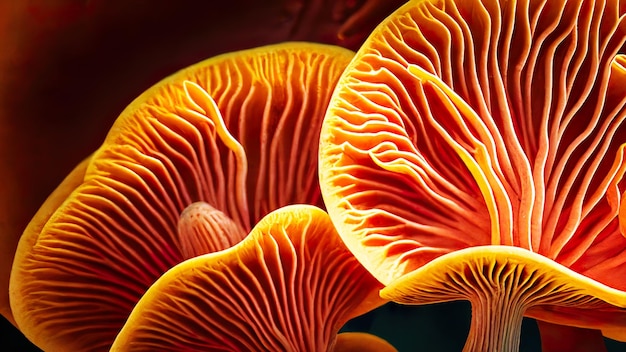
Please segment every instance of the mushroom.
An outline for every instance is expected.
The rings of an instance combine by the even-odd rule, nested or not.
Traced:
[[[549,323],[541,320],[536,320],[541,334],[541,352],[554,352],[558,351],[569,352],[585,352],[589,351],[600,352],[605,352],[607,351],[601,331]]]
[[[385,340],[375,335],[362,332],[343,332],[338,334],[332,352],[396,352],[397,350],[395,347]]]
[[[348,247],[385,286],[380,295],[400,303],[414,304],[469,299],[473,317],[465,351],[512,351],[518,348],[522,315],[561,325],[602,330],[605,336],[626,342],[626,243],[622,194],[625,189],[626,56],[619,54],[626,39],[625,7],[618,2],[573,1],[417,0],[405,4],[376,28],[341,77],[323,124],[320,145],[320,181],[327,211]]]
[[[98,147],[116,116],[134,97],[152,84],[166,72],[185,67],[202,59],[226,52],[286,41],[300,40],[338,44],[353,49],[358,48],[365,36],[340,41],[336,35],[343,22],[331,17],[333,5],[354,2],[350,0],[301,1],[287,0],[254,1],[250,0],[210,1],[198,0],[163,0],[156,2],[116,0],[72,1],[65,0],[26,1],[0,1],[0,149],[0,182],[4,187],[0,196],[0,314],[12,321],[8,295],[9,275],[18,240],[28,222],[45,199],[75,164]],[[390,12],[376,11],[360,32],[367,33]]]
[[[242,240],[255,223],[272,210],[294,203],[322,205],[316,172],[319,129],[331,92],[339,76],[353,55],[351,51],[334,46],[292,42],[217,56],[183,70],[156,84],[131,103],[115,122],[101,147],[94,153],[78,186],[52,213],[57,204],[43,204],[47,219],[33,218],[40,226],[31,226],[23,235],[18,246],[10,280],[11,307],[19,327],[30,340],[46,351],[93,351],[108,350],[131,310],[149,286],[167,270],[191,256],[199,254],[194,246],[206,246],[197,235],[197,231],[230,231],[208,235],[221,236],[213,250],[223,249]],[[189,226],[200,203],[215,210],[204,222]]]
[[[222,251],[194,257],[171,268],[150,287],[136,305],[112,346],[111,351],[328,351],[335,343],[337,332],[348,319],[377,307],[384,302],[378,295],[381,285],[363,268],[342,243],[326,213],[318,208],[308,205],[294,205],[281,208],[264,217],[241,243]],[[358,340],[348,338],[348,345],[354,345]]]

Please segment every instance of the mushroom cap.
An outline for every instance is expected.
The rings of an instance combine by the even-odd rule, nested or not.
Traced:
[[[3,49],[0,55],[0,180],[4,187],[0,197],[0,313],[11,320],[8,291],[10,270],[19,238],[28,222],[46,197],[78,161],[97,148],[114,119],[130,100],[166,73],[220,53],[285,41],[301,40],[334,44],[356,49],[378,22],[392,11],[388,6],[384,12],[365,5],[368,21],[351,21],[333,16],[333,8],[353,4],[344,14],[350,17],[364,13],[361,3],[349,0],[304,2],[291,0],[256,1],[248,0],[213,1],[195,0],[163,0],[154,2],[115,0],[71,1],[65,0],[41,1],[0,1],[0,39]],[[359,34],[339,41],[337,32],[346,20]]]
[[[418,302],[423,304],[466,299],[470,294],[466,292],[473,290],[479,291],[484,287],[509,289],[507,296],[526,296],[527,300],[525,315],[542,320],[555,321],[563,325],[577,326],[602,330],[617,331],[617,327],[622,327],[622,332],[609,337],[623,341],[624,337],[623,328],[626,324],[626,309],[618,307],[626,307],[626,292],[609,287],[559,264],[541,255],[524,249],[511,246],[479,246],[464,249],[439,257],[394,281],[381,290],[381,297],[399,303],[414,304]],[[500,316],[507,316],[509,312],[501,311]]]
[[[397,349],[387,341],[375,335],[362,332],[344,332],[337,335],[336,343],[332,351],[335,352],[397,352]]]
[[[194,254],[182,247],[185,240],[194,240],[194,231],[206,231],[212,226],[202,226],[178,233],[179,220],[187,207],[197,202],[204,202],[223,214],[217,218],[230,218],[241,232],[217,235],[230,239],[221,245],[229,246],[241,240],[256,222],[272,210],[291,203],[322,204],[316,173],[319,130],[329,97],[337,79],[353,55],[351,51],[333,46],[294,42],[253,49],[217,56],[180,71],[156,84],[132,102],[121,114],[88,164],[82,181],[49,218],[31,220],[44,225],[25,232],[18,246],[10,280],[11,305],[18,326],[28,338],[46,351],[107,350],[132,309],[148,287],[168,269]]]
[[[265,216],[242,242],[225,250],[192,258],[172,267],[150,287],[136,305],[112,346],[112,351],[328,351],[333,345],[338,331],[346,321],[385,303],[377,294],[382,285],[369,274],[345,247],[325,212],[316,207],[308,205],[294,205],[281,208]],[[350,341],[342,341],[341,346],[351,345]]]
[[[34,216],[35,221],[31,221],[25,231],[40,231],[52,214],[75,188],[82,182],[90,157],[84,160],[71,171],[58,186],[53,193],[50,194]],[[0,241],[0,255],[3,258],[13,258],[16,250],[6,241]],[[15,322],[9,306],[5,307],[0,303],[0,313],[4,316],[15,326]],[[7,296],[8,294],[8,283],[10,276],[11,266],[0,265],[0,277],[6,278],[7,284]],[[7,238],[10,235],[6,234]]]
[[[619,2],[570,1],[524,2],[485,0],[417,0],[408,2],[379,25],[363,45],[339,81],[325,118],[320,143],[320,182],[327,210],[349,249],[386,286],[429,263],[459,251],[477,247],[491,259],[490,246],[520,247],[529,258],[539,255],[557,264],[563,276],[577,273],[597,282],[599,287],[615,294],[626,290],[626,241],[621,199],[624,191],[626,124],[626,57],[620,53],[626,39],[625,7]],[[545,311],[544,319],[561,320],[558,314]],[[615,327],[624,330],[623,319]],[[577,323],[585,325],[583,315]],[[612,303],[624,303],[616,297]]]

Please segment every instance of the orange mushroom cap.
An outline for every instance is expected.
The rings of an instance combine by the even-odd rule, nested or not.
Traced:
[[[362,332],[344,332],[337,335],[337,338],[332,352],[397,352],[397,349],[387,341],[375,335]]]
[[[404,0],[372,0],[364,2],[349,0],[320,0],[312,1],[276,0],[264,1],[240,0],[218,1],[192,0],[163,0],[157,1],[95,0],[85,1],[63,0],[20,0],[16,1],[0,1],[0,156],[0,182],[4,186],[0,196],[0,313],[14,323],[10,312],[8,291],[10,270],[19,238],[28,222],[46,197],[78,161],[97,148],[116,116],[133,98],[165,73],[221,53],[274,43],[298,40],[338,44],[355,50],[378,23]],[[356,34],[338,38],[338,31],[345,24]]]
[[[323,124],[320,146],[320,180],[326,207],[344,241],[366,267],[387,287],[381,293],[383,297],[406,303],[424,303],[468,298],[475,310],[467,350],[516,350],[522,314],[558,323],[600,329],[613,338],[626,339],[626,237],[620,229],[621,196],[625,190],[626,92],[626,57],[618,54],[626,39],[625,7],[617,1],[574,1],[418,0],[407,3],[379,25],[356,55],[339,82]],[[582,299],[573,303],[564,298],[557,283],[571,279],[571,283],[587,282],[586,286],[576,287]],[[527,282],[554,288],[549,294],[541,294]],[[515,320],[504,329],[504,316]]]
[[[586,352],[590,351],[599,352],[605,352],[607,351],[601,331],[554,324],[540,320],[537,321],[541,336],[541,352]]]
[[[89,162],[82,182],[58,208],[40,229],[31,227],[22,237],[16,255],[10,281],[11,306],[19,327],[30,340],[46,351],[107,350],[132,309],[148,287],[168,269],[197,253],[189,243],[199,242],[198,231],[222,238],[213,249],[223,249],[240,241],[257,221],[272,210],[291,203],[322,204],[315,170],[320,125],[332,88],[354,53],[332,46],[303,43],[285,43],[215,57],[185,69],[160,82],[141,95],[124,110],[111,129],[105,141]],[[198,202],[207,203],[217,213],[199,225],[185,226],[188,217],[192,217]],[[233,221],[229,226],[219,222],[227,218]],[[213,230],[233,232],[215,234]]]
[[[337,332],[347,320],[385,303],[377,295],[382,285],[363,268],[342,243],[326,213],[316,207],[307,205],[293,205],[274,211],[261,220],[241,243],[223,251],[195,257],[173,267],[155,282],[136,305],[112,347],[113,351],[327,351],[334,345]]]

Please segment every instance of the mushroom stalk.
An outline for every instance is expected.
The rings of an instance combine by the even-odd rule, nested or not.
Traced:
[[[470,299],[472,310],[472,318],[470,328],[469,335],[463,350],[465,352],[511,352],[518,351],[519,347],[523,314],[526,309],[524,302],[516,295],[511,295],[512,290],[508,290],[501,287],[487,287],[484,292],[476,292],[476,295]]]
[[[620,319],[621,309],[625,296],[616,295],[610,288],[604,287],[538,254],[514,247],[504,246],[486,246],[460,250],[440,257],[387,285],[380,293],[381,298],[404,304],[427,304],[441,301],[441,297],[447,297],[451,300],[468,300],[472,307],[472,319],[468,338],[463,352],[473,352],[518,351],[520,340],[523,315],[563,325],[573,325],[580,314],[586,314],[594,319]],[[560,348],[566,345],[560,341],[572,335],[577,328],[550,326],[546,324],[546,329],[541,329],[542,345],[550,347],[549,351],[571,351]],[[601,335],[595,335],[590,328],[578,329],[590,335],[574,337],[579,342],[590,336],[594,339],[589,346],[602,346],[598,341]],[[565,336],[555,337],[564,332]],[[551,314],[545,314],[548,308]],[[583,350],[597,350],[592,348]]]
[[[178,222],[178,233],[181,253],[185,259],[189,259],[201,255],[220,251],[224,249],[232,247],[246,237],[247,233],[239,224],[222,212],[204,201],[200,201],[191,204],[182,212]]]

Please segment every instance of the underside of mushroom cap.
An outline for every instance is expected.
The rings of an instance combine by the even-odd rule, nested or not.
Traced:
[[[501,317],[519,318],[520,322],[522,315],[560,324],[601,330],[605,329],[626,330],[626,292],[609,287],[578,273],[543,256],[520,248],[509,246],[480,246],[461,250],[440,257],[394,281],[381,290],[381,297],[404,304],[425,304],[456,300],[471,300],[473,308],[481,304],[476,302],[482,300],[482,304],[488,303],[487,298],[494,297],[498,300],[509,300],[506,312],[501,311],[496,304],[492,304],[489,317],[484,317],[483,321],[492,328],[496,326],[495,322]]]
[[[155,282],[136,305],[112,347],[112,351],[215,351],[330,351],[337,333],[345,321],[385,303],[377,296],[382,285],[363,268],[342,243],[326,213],[316,207],[307,205],[295,205],[281,208],[264,217],[242,242],[226,250],[196,257],[176,265]]]
[[[15,253],[10,254],[16,257],[22,247],[32,247],[36,241],[36,236],[32,235],[40,232],[50,218],[61,205],[65,202],[68,197],[75,189],[81,185],[84,180],[85,173],[92,156],[86,158],[71,171],[50,195],[46,199],[37,211],[27,226],[20,238],[21,239]],[[21,300],[15,300],[10,302],[11,312],[11,318],[14,318],[13,310],[25,303]],[[8,275],[10,281],[15,281],[19,278]],[[15,319],[11,319],[13,324],[16,325]]]
[[[518,247],[533,265],[558,264],[599,284],[589,293],[602,297],[606,305],[620,303],[626,287],[626,245],[622,197],[626,189],[626,71],[624,49],[626,38],[626,9],[620,1],[570,0],[539,1],[477,0],[417,0],[408,2],[379,25],[357,53],[339,81],[323,123],[320,144],[320,184],[328,212],[343,240],[359,260],[384,284],[393,284],[397,279],[417,280],[418,275],[409,274],[433,262],[476,247],[485,252],[484,260],[494,260],[486,246]],[[441,279],[438,300],[469,299],[475,312],[466,351],[517,351],[522,314],[554,308],[547,303],[530,309],[518,304],[516,311],[505,312],[509,298],[460,298],[468,292],[453,285],[449,291]],[[576,326],[623,329],[623,304],[594,311],[588,315],[580,313]],[[548,313],[550,321],[558,322],[560,315]],[[606,325],[595,322],[607,313]],[[562,324],[575,324],[564,316]],[[403,302],[401,295],[400,291],[393,299]],[[453,267],[442,267],[438,270],[449,272]],[[511,294],[524,294],[511,288]]]
[[[320,143],[320,181],[326,206],[342,238],[363,264],[383,283],[388,283],[442,255],[464,248],[491,244],[517,246],[542,255],[613,288],[626,289],[626,282],[618,278],[626,274],[626,237],[620,232],[618,216],[624,184],[624,163],[626,74],[623,55],[618,54],[626,39],[626,19],[618,2],[554,1],[548,2],[420,0],[407,3],[379,25],[356,55],[339,82],[324,121]]]
[[[226,247],[239,242],[262,216],[281,206],[294,203],[321,204],[316,168],[319,129],[333,86],[354,53],[338,47],[305,43],[286,43],[222,55],[199,63],[167,78],[146,91],[124,110],[111,129],[104,143],[89,161],[83,181],[49,219],[32,219],[43,226],[26,231],[20,242],[12,271],[10,294],[18,327],[31,341],[46,351],[107,350],[135,304],[150,285],[168,269],[196,253],[185,244],[198,239],[196,233],[219,229],[236,233],[219,234],[224,241],[214,241]],[[205,202],[215,211],[205,218],[207,226],[185,227],[184,218],[194,212],[184,210],[198,202]],[[228,226],[209,227],[215,219],[231,219]]]
[[[34,220],[30,222],[24,232],[29,233],[39,232],[52,215],[74,190],[83,182],[85,173],[91,156],[85,159],[71,171],[51,194],[49,195],[33,217]],[[22,246],[32,246],[36,237],[22,236],[26,243]],[[11,249],[5,247],[1,248],[2,255],[13,257],[15,254],[12,250],[11,253],[5,252]],[[7,312],[5,317],[14,325],[16,325],[11,312]],[[9,270],[5,277],[10,278],[11,267],[7,268],[2,268],[2,270]],[[8,288],[6,293],[8,294]]]
[[[197,183],[214,181],[213,190],[208,190],[197,184],[186,185],[189,189],[203,195],[202,199],[226,211],[230,217],[245,225],[248,232],[255,222],[274,209],[293,203],[303,203],[321,206],[322,202],[317,179],[310,171],[317,169],[317,155],[308,151],[318,147],[319,131],[330,96],[340,75],[354,55],[352,51],[335,46],[303,42],[287,42],[219,55],[186,68],[157,83],[132,102],[122,113],[103,144],[122,147],[135,139],[128,136],[139,136],[139,147],[154,149],[161,147],[178,148],[179,158],[192,156],[197,158],[184,163],[195,162],[199,165],[177,165]],[[206,103],[204,93],[212,98],[221,116],[221,123],[230,138],[225,138],[219,131],[220,123],[197,115],[215,108]],[[245,152],[247,184],[242,187],[238,168],[238,152]],[[247,193],[247,204],[236,204],[239,191],[243,187]],[[202,153],[196,144],[220,139]],[[192,126],[181,123],[164,123],[170,118],[187,120]],[[242,150],[234,149],[227,139],[236,140]],[[251,213],[246,216],[237,214],[245,205]],[[160,140],[170,137],[177,138],[163,146]],[[187,155],[187,150],[195,151],[198,155]],[[212,161],[214,165],[202,160],[202,156]],[[188,171],[194,167],[204,173]]]

